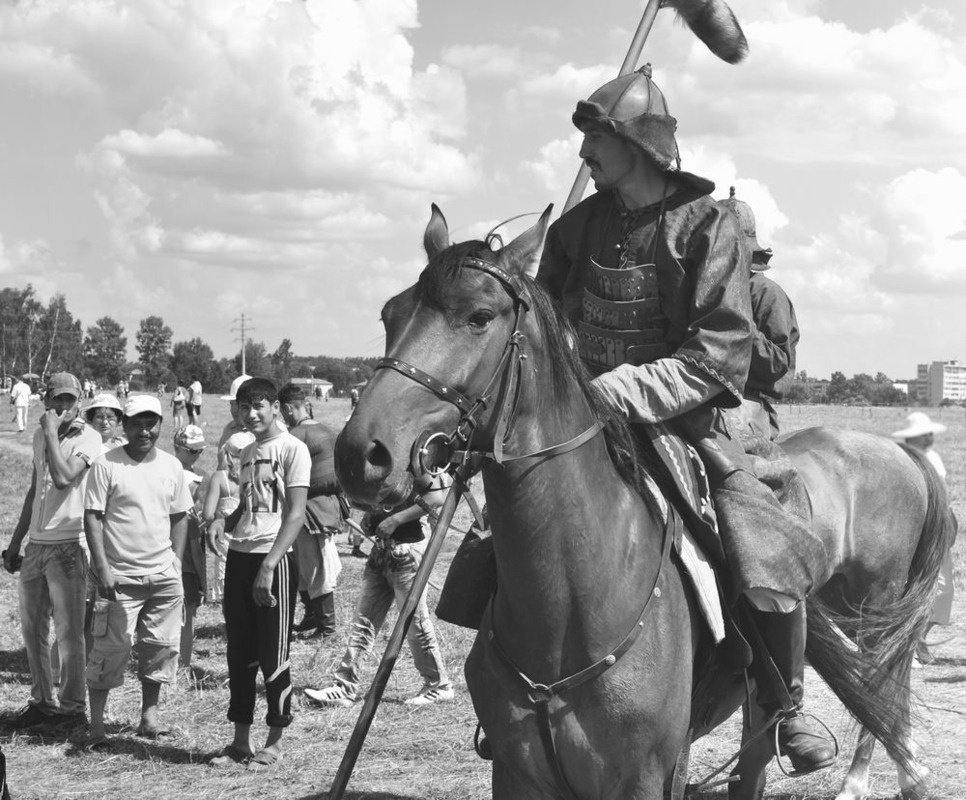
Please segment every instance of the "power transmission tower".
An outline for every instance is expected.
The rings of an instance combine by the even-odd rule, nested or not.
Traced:
[[[233,331],[238,331],[239,335],[235,340],[241,342],[241,374],[247,374],[246,367],[246,333],[255,329],[251,324],[251,319],[246,317],[243,311],[240,317],[233,320],[240,325],[231,329]]]

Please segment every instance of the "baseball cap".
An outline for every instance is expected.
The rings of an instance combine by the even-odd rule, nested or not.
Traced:
[[[163,417],[160,401],[155,395],[133,395],[126,400],[124,407],[124,416],[131,417],[146,413],[156,414],[159,417]]]
[[[50,376],[47,383],[47,392],[48,396],[53,397],[64,394],[69,394],[76,398],[81,396],[81,387],[79,381],[73,374],[66,372],[59,372]]]
[[[222,396],[222,400],[235,400],[237,396],[237,392],[243,383],[251,379],[252,376],[246,374],[242,374],[234,379],[231,384],[229,394]]]
[[[205,437],[203,429],[196,425],[189,424],[177,430],[174,436],[174,446],[186,449],[196,449],[205,447]]]

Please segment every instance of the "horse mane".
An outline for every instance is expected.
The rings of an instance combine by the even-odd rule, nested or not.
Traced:
[[[546,291],[529,275],[519,274],[520,281],[526,288],[532,301],[531,312],[542,332],[549,356],[551,386],[555,396],[565,397],[578,390],[602,424],[608,455],[623,480],[640,494],[652,511],[657,511],[657,504],[649,487],[646,477],[656,466],[641,447],[623,416],[617,413],[591,381],[591,377],[579,356],[575,330]],[[447,282],[459,277],[464,258],[478,258],[492,262],[494,253],[492,243],[503,243],[498,234],[490,233],[485,240],[471,240],[452,245],[432,257],[417,281],[417,293],[421,300],[436,308],[442,308],[443,289]]]

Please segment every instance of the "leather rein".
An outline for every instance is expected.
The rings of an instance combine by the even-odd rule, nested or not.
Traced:
[[[406,361],[392,357],[383,357],[374,369],[392,369],[433,392],[438,398],[457,407],[462,413],[454,431],[450,434],[425,432],[414,443],[411,461],[413,469],[435,475],[462,465],[470,465],[476,472],[488,462],[501,463],[539,457],[549,458],[575,449],[594,438],[604,427],[599,420],[570,440],[525,454],[508,454],[504,452],[519,403],[523,364],[527,357],[523,350],[525,338],[522,328],[531,303],[528,290],[519,278],[491,262],[476,257],[465,257],[460,266],[488,273],[499,282],[514,302],[515,319],[513,329],[492,375],[479,396],[472,401],[456,389]],[[494,393],[503,385],[503,400],[494,434],[493,449],[489,451],[470,449],[475,431],[483,426],[483,415],[494,401]],[[445,467],[426,466],[425,461],[431,453],[430,445],[437,446],[447,454]]]

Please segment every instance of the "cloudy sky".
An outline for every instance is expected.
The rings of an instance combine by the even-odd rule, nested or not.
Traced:
[[[643,0],[491,0],[487,4],[453,0],[0,0],[0,286],[33,284],[43,298],[62,291],[85,326],[108,314],[125,326],[132,347],[139,319],[159,313],[181,341],[200,335],[222,357],[237,349],[237,318],[244,313],[271,352],[287,336],[298,354],[382,355],[378,312],[384,300],[414,280],[424,262],[420,244],[432,201],[441,205],[456,239],[471,238],[506,217],[564,203],[577,166],[578,136],[568,121],[575,102],[615,75],[644,6]],[[802,332],[798,366],[814,375],[883,371],[893,377],[914,376],[917,362],[966,358],[966,19],[961,0],[732,0],[750,44],[750,58],[735,68],[717,60],[667,10],[660,13],[644,52],[676,118],[684,168],[715,180],[721,199],[733,184],[758,213],[759,239],[775,250],[772,273],[795,300]]]

